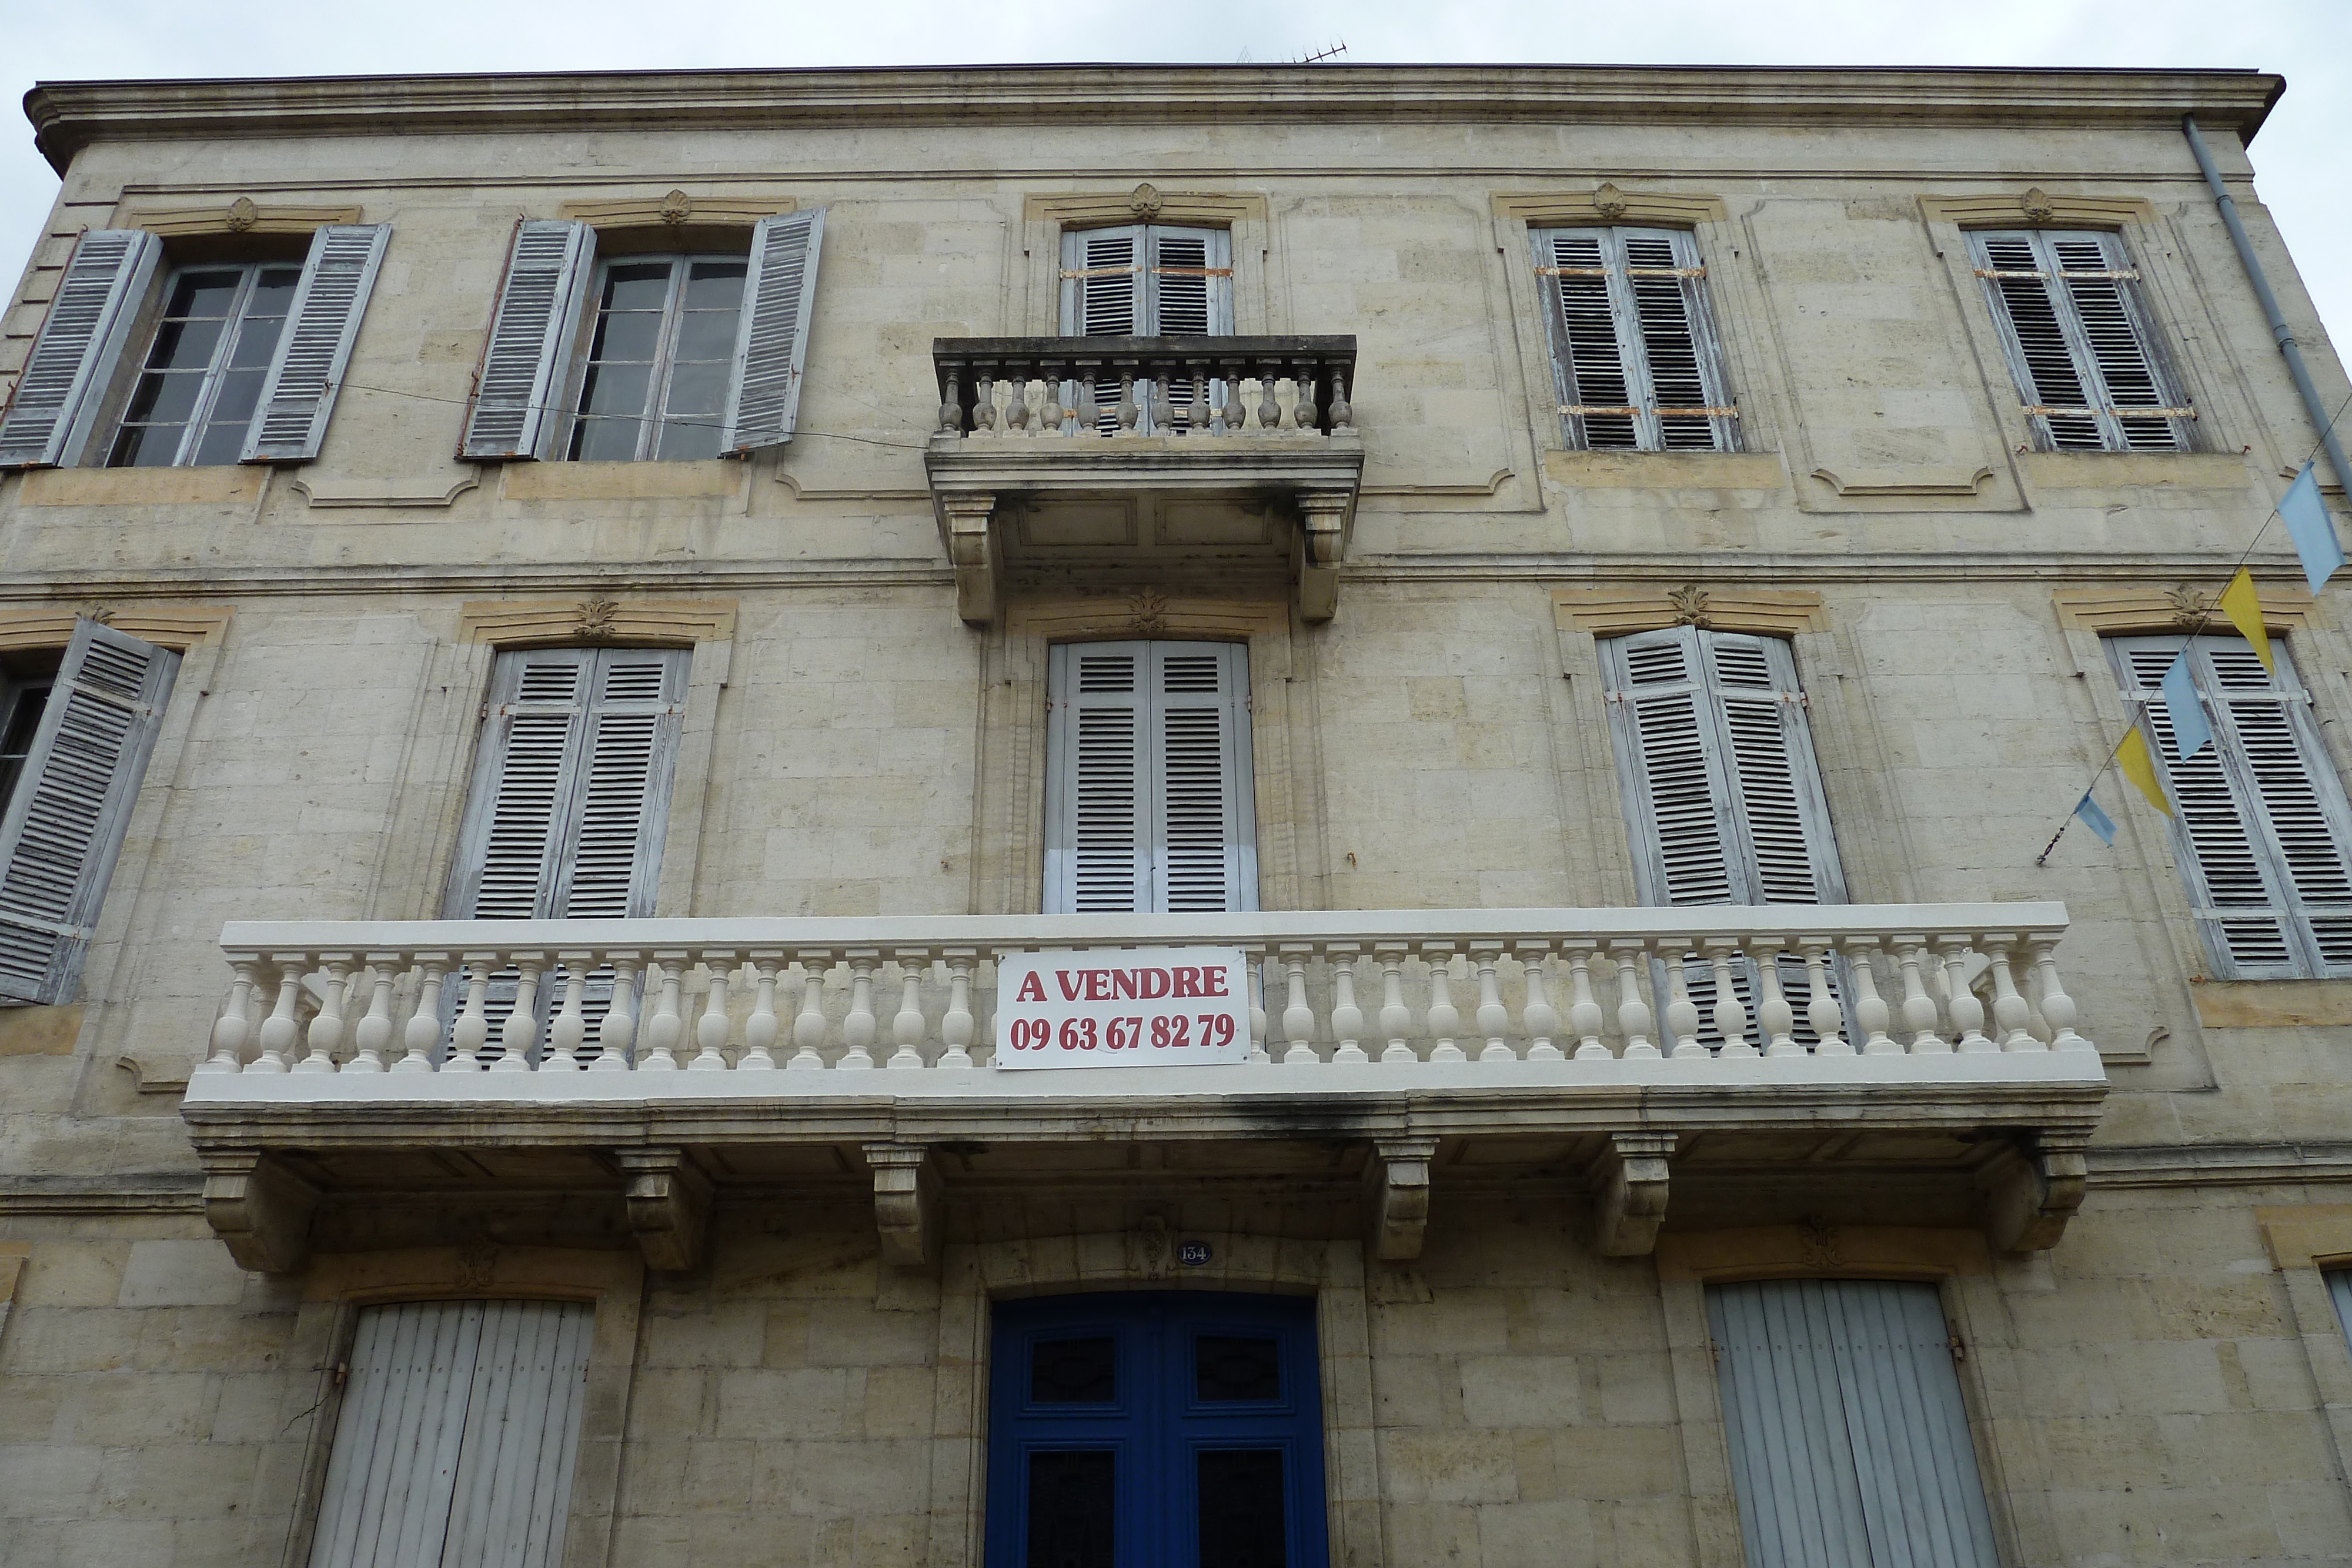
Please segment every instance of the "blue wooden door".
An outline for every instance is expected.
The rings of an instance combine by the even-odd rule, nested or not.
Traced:
[[[986,1537],[988,1568],[1325,1568],[1328,1561],[1318,1370],[1311,1299],[1203,1292],[1094,1293],[1000,1303],[994,1311]]]

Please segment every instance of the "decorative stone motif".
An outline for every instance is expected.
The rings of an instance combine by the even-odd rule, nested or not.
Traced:
[[[1165,595],[1155,589],[1148,589],[1130,597],[1130,630],[1138,636],[1151,637],[1160,635],[1166,628],[1169,602]]]
[[[682,190],[674,188],[667,193],[660,203],[658,214],[664,223],[672,226],[682,225],[688,221],[693,211],[693,200]]]
[[[597,597],[579,602],[574,631],[579,637],[589,640],[610,640],[614,636],[620,607],[617,601],[606,597]]]
[[[1623,193],[1612,183],[1603,182],[1595,188],[1593,194],[1593,208],[1605,221],[1613,222],[1621,220],[1626,214],[1629,204]]]
[[[1676,623],[1706,629],[1713,624],[1708,612],[1709,593],[1693,583],[1680,589],[1668,591],[1667,597],[1675,613]]]
[[[2175,629],[2182,631],[2198,631],[2208,623],[2213,612],[2214,601],[2212,596],[2192,586],[2185,584],[2178,588],[2165,591],[2165,597],[2172,607],[2172,620]]]
[[[2048,195],[2039,187],[2028,188],[2019,201],[2026,218],[2036,223],[2051,222],[2055,215],[2055,205]]]
[[[1140,220],[1149,221],[1159,217],[1164,204],[1160,193],[1152,183],[1146,182],[1138,184],[1130,194],[1129,202],[1130,209]]]
[[[233,232],[242,234],[248,232],[256,226],[260,218],[259,207],[248,197],[240,196],[229,204],[226,217],[226,226]]]

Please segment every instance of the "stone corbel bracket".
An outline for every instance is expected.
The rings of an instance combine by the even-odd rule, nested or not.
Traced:
[[[1381,1138],[1374,1144],[1374,1157],[1366,1169],[1367,1238],[1374,1257],[1383,1261],[1410,1261],[1422,1255],[1430,1206],[1430,1163],[1438,1145],[1434,1137]]]
[[[918,1268],[930,1263],[940,1244],[937,1208],[940,1177],[924,1146],[895,1144],[867,1144],[862,1151],[873,1171],[877,1223],[883,1261],[897,1268]]]
[[[1309,622],[1328,622],[1336,613],[1339,567],[1347,558],[1355,508],[1353,494],[1340,490],[1303,491],[1297,497],[1298,523],[1297,564],[1298,609],[1302,619]]]
[[[1669,1176],[1668,1162],[1678,1143],[1674,1133],[1619,1133],[1609,1134],[1608,1142],[1591,1166],[1588,1183],[1593,1192],[1594,1239],[1597,1251],[1620,1258],[1653,1254],[1666,1209]]]
[[[2062,1239],[2067,1224],[2083,1202],[2086,1186],[2088,1131],[2044,1130],[2021,1144],[2016,1158],[2003,1160],[1992,1169],[1987,1193],[1987,1238],[1994,1251],[2023,1252],[2053,1249]]]
[[[998,595],[997,545],[991,523],[996,501],[993,494],[958,493],[941,497],[939,502],[946,546],[954,572],[959,617],[968,624],[983,625],[995,621]]]
[[[319,1198],[317,1190],[278,1162],[256,1149],[227,1148],[204,1151],[201,1157],[205,1173],[203,1197],[205,1217],[239,1267],[250,1271],[280,1274],[299,1271],[308,1260],[310,1228]]]
[[[693,1269],[700,1260],[707,1236],[712,1190],[709,1179],[680,1147],[656,1146],[617,1151],[616,1158],[625,1176],[625,1197],[629,1222],[648,1267],[661,1271]]]

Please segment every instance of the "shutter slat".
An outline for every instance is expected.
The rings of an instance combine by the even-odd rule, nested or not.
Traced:
[[[1728,450],[1737,444],[1735,420],[1724,413],[1664,415],[1658,411],[1727,409],[1728,393],[1707,307],[1695,237],[1681,231],[1622,228],[1537,231],[1533,236],[1538,266],[1543,267],[1563,413],[1571,444],[1596,450]]]
[[[1570,269],[1601,268],[1612,257],[1600,233],[1558,233],[1551,235],[1551,265],[1561,269],[1555,278],[1564,345],[1565,403],[1597,408],[1632,407],[1636,401],[1635,375],[1629,362],[1629,347],[1622,340],[1609,277]],[[1580,446],[1596,450],[1638,450],[1640,431],[1633,414],[1587,413],[1572,417],[1581,430]]]
[[[329,225],[317,231],[243,449],[241,461],[289,462],[309,460],[318,455],[392,231],[389,225]]]
[[[468,460],[538,456],[550,424],[548,412],[563,384],[566,350],[577,331],[586,277],[593,273],[594,233],[585,223],[530,219],[518,226],[460,452]]]
[[[824,208],[815,208],[763,219],[755,228],[735,362],[727,450],[740,453],[787,442],[793,433],[802,390],[820,254]]]
[[[79,238],[0,423],[0,469],[56,465],[75,461],[97,416],[106,383],[149,287],[163,250],[159,236],[143,230],[91,230]]]
[[[2019,231],[1971,234],[1970,240],[2021,396],[2030,407],[2046,410],[2032,416],[2035,425],[2055,450],[2179,450],[2189,444],[2186,424],[2179,419],[2117,418],[2116,409],[2179,407],[2184,401],[2159,369],[2147,321],[2118,237],[2092,232]]]

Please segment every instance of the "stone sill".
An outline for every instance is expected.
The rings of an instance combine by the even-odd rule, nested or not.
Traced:
[[[2352,980],[2276,980],[2269,981],[2214,981],[2191,986],[2190,993],[2200,1024],[2208,1028],[2280,1028],[2337,1027],[2352,1025]]]
[[[36,469],[26,473],[18,492],[18,504],[25,507],[89,507],[95,506],[243,504],[259,499],[268,473],[266,465],[186,467]]]
[[[693,462],[514,462],[502,465],[501,497],[509,500],[566,500],[730,497],[739,493],[746,465],[738,460],[717,459]]]
[[[1578,487],[1656,489],[1710,488],[1782,490],[1789,481],[1778,454],[1700,452],[1686,453],[1554,450],[1542,454],[1546,476],[1559,484]]]
[[[2033,452],[2021,455],[2021,469],[2031,487],[2043,490],[2157,486],[2187,489],[2244,491],[2253,477],[2245,459],[2235,454],[2189,453]]]

